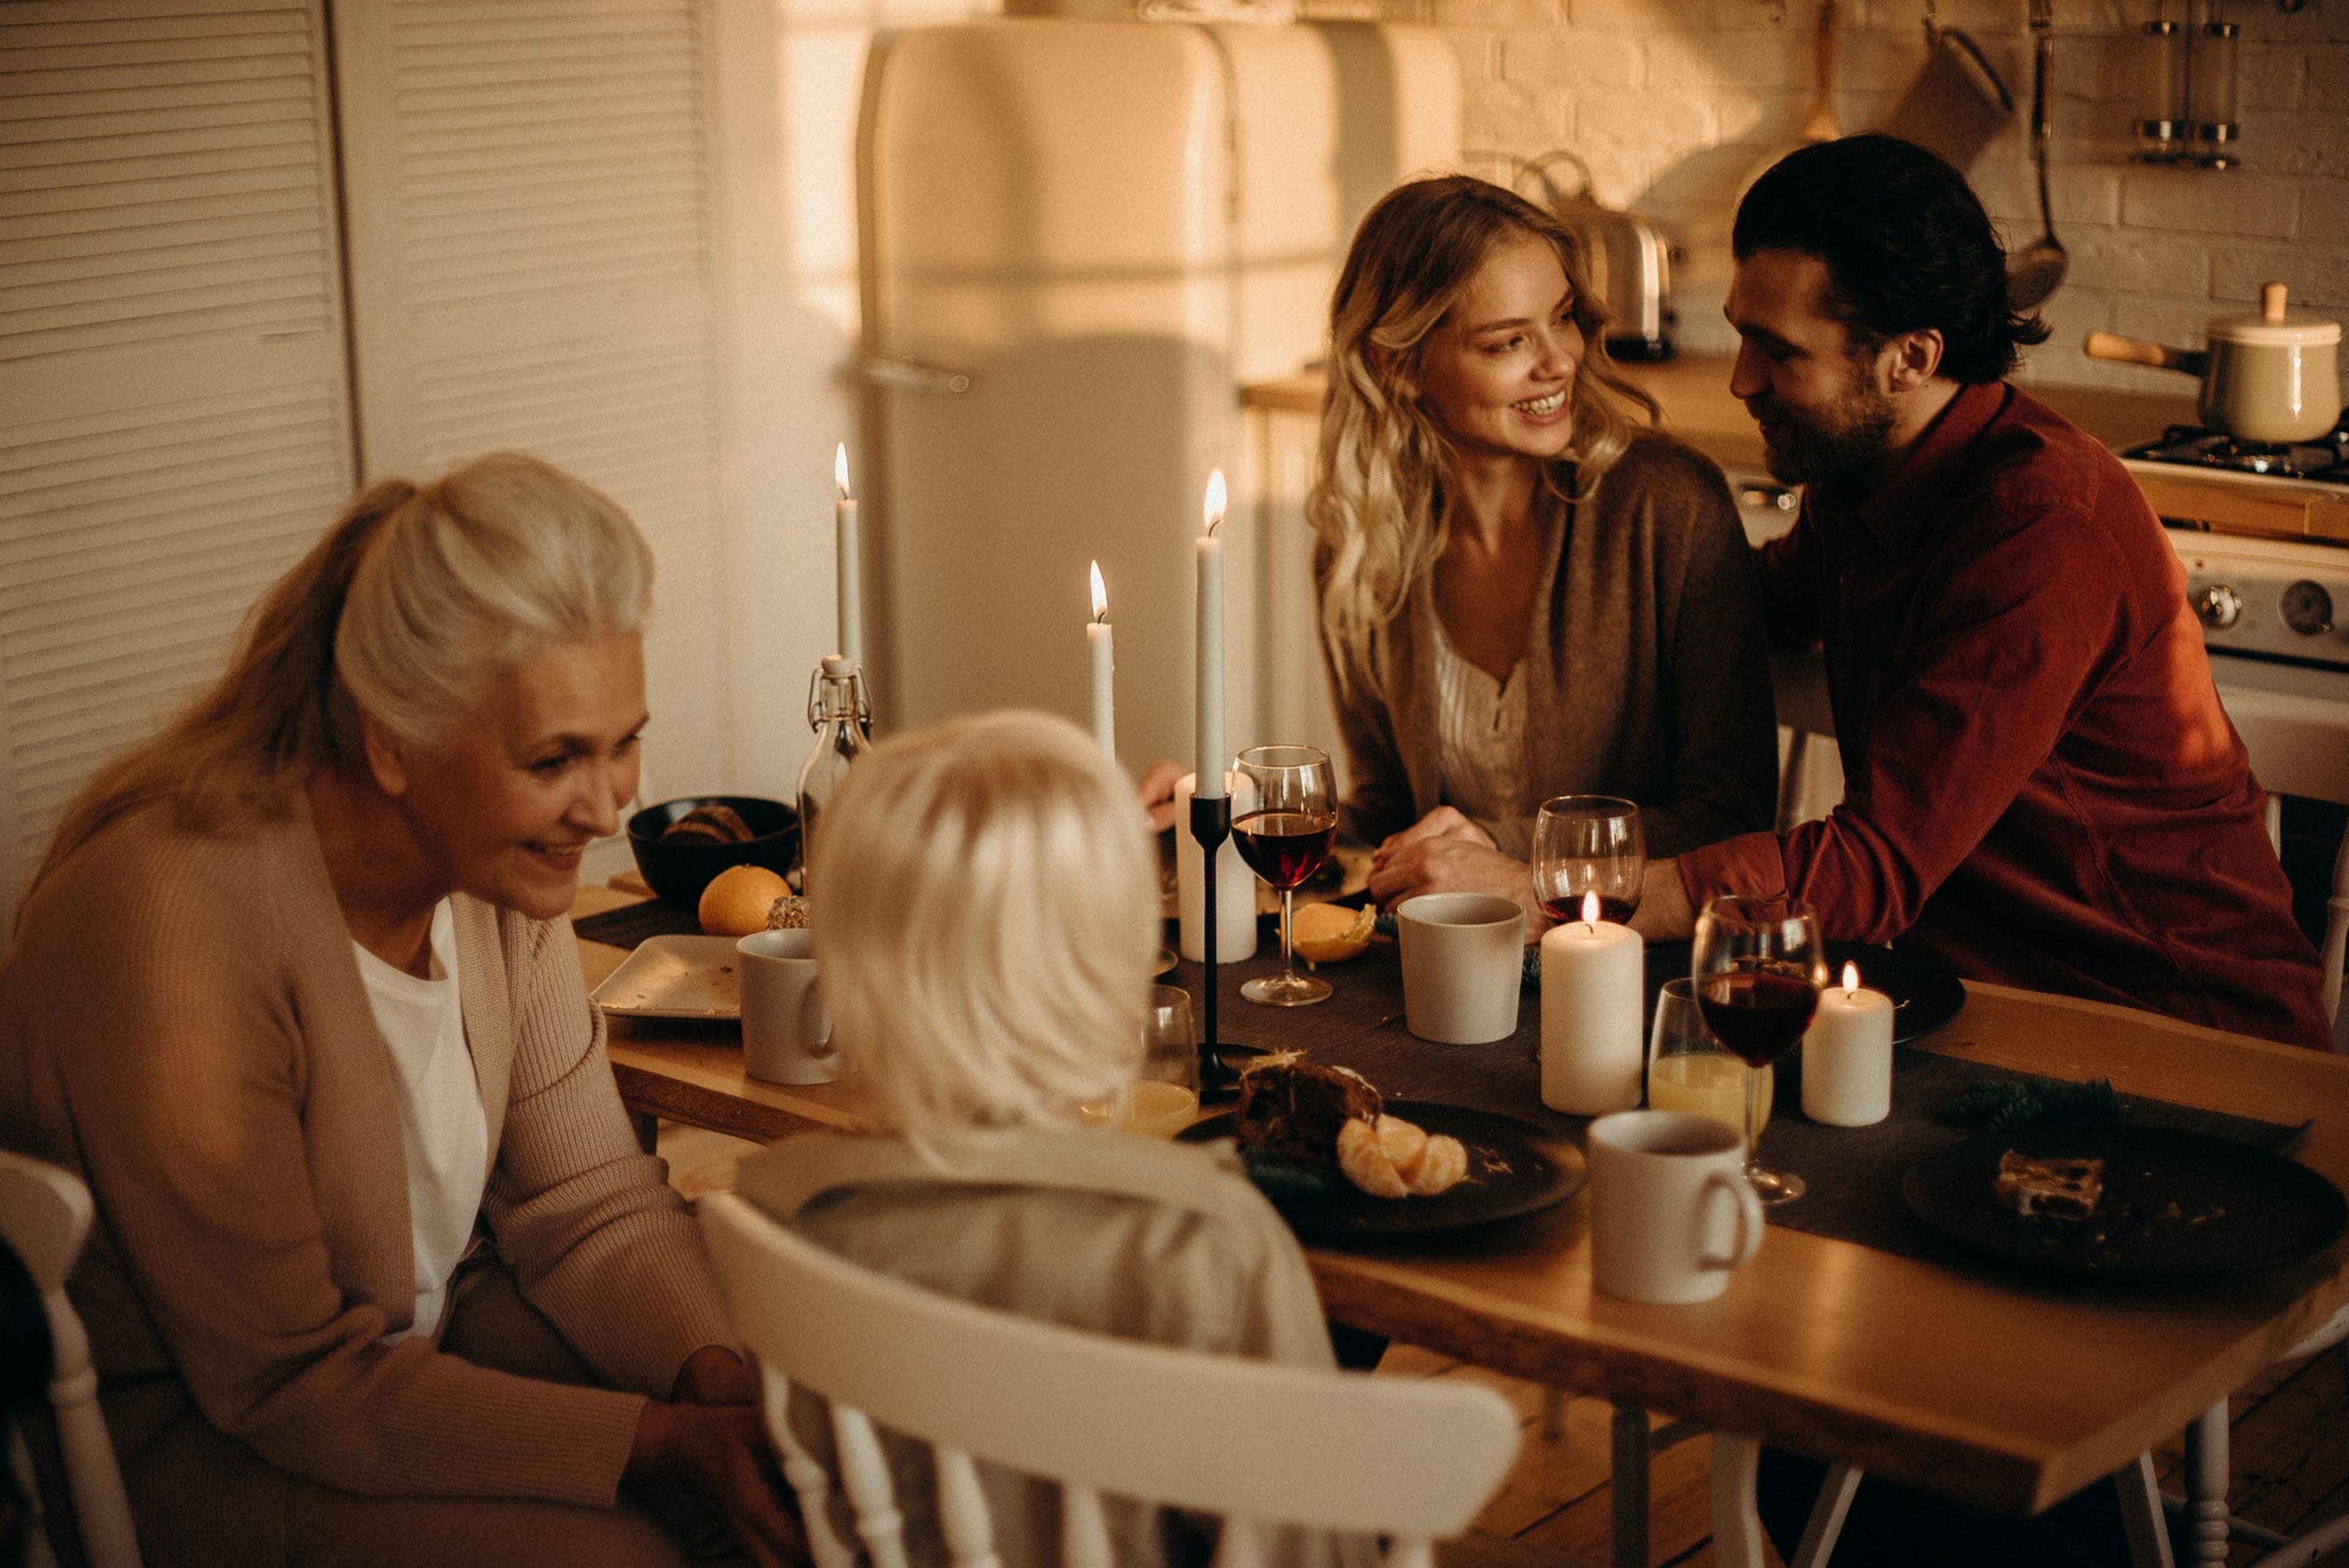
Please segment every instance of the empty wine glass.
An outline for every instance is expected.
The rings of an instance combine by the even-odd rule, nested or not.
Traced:
[[[1787,897],[1756,898],[1723,896],[1708,901],[1696,924],[1691,977],[1705,1023],[1723,1044],[1753,1068],[1764,1070],[1803,1037],[1816,1011],[1819,989],[1828,978],[1816,915],[1806,903]],[[1763,1116],[1757,1071],[1746,1084],[1747,1176],[1764,1204],[1774,1204],[1799,1198],[1806,1188],[1799,1177],[1761,1167],[1756,1156]]]
[[[1536,823],[1531,869],[1537,894],[1553,921],[1581,920],[1585,895],[1597,895],[1600,920],[1628,924],[1640,900],[1645,862],[1643,834],[1639,809],[1631,800],[1597,795],[1569,795],[1554,798],[1542,804]]]
[[[1250,980],[1242,986],[1242,996],[1263,1005],[1291,1006],[1320,1002],[1332,994],[1330,983],[1296,973],[1292,946],[1293,891],[1322,866],[1332,846],[1337,824],[1334,777],[1328,753],[1309,746],[1278,745],[1248,748],[1238,755],[1233,837],[1242,858],[1261,879],[1280,892],[1282,903],[1280,927],[1284,974]]]

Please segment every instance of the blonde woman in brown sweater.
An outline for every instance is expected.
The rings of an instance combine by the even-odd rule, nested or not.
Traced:
[[[1497,892],[1535,907],[1525,860],[1540,801],[1568,792],[1627,797],[1641,806],[1651,852],[1666,855],[1771,823],[1776,742],[1758,584],[1723,476],[1705,457],[1634,420],[1655,407],[1609,363],[1604,311],[1586,284],[1578,242],[1549,214],[1500,186],[1457,175],[1407,182],[1382,198],[1360,226],[1335,292],[1318,474],[1306,508],[1317,535],[1321,640],[1350,766],[1345,829],[1377,848],[1370,885],[1383,903],[1443,888]]]
[[[0,1141],[76,1170],[93,1188],[100,1217],[75,1282],[148,1560],[155,1564],[676,1563],[683,1556],[665,1519],[715,1515],[759,1563],[797,1560],[803,1542],[773,1480],[755,1401],[688,1214],[628,1132],[565,917],[582,851],[634,792],[645,710],[640,635],[653,566],[635,527],[607,499],[535,459],[501,454],[421,487],[388,480],[367,490],[253,611],[228,672],[160,734],[104,768],[66,813],[0,972]]]

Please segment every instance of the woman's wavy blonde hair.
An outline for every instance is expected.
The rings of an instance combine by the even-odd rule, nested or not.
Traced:
[[[477,702],[498,670],[570,637],[639,630],[649,607],[654,558],[627,514],[600,492],[544,461],[521,453],[495,453],[465,464],[422,488],[402,480],[383,480],[355,497],[310,552],[268,590],[247,614],[227,670],[157,734],[101,767],[65,811],[36,882],[122,811],[169,799],[183,824],[200,830],[281,815],[318,769],[359,762],[361,709],[400,739],[429,741]]]
[[[823,991],[843,1060],[860,1075],[885,1124],[920,1145],[926,1134],[1064,1119],[1077,1103],[1114,1094],[1139,1070],[1149,975],[1161,932],[1155,845],[1126,779],[1089,735],[1065,720],[1036,712],[1003,712],[963,718],[885,741],[852,769],[823,819],[811,869],[812,924]]]
[[[1319,605],[1322,636],[1341,690],[1383,688],[1374,646],[1379,634],[1401,610],[1413,583],[1436,562],[1447,542],[1441,505],[1443,479],[1456,451],[1420,399],[1418,386],[1424,347],[1493,251],[1514,237],[1536,237],[1552,245],[1566,273],[1586,350],[1574,381],[1571,492],[1547,469],[1543,480],[1560,494],[1588,495],[1630,443],[1636,405],[1654,418],[1655,400],[1622,378],[1603,346],[1609,316],[1588,288],[1578,241],[1548,212],[1504,187],[1470,176],[1444,176],[1406,181],[1380,200],[1358,229],[1332,298],[1328,379],[1315,481],[1306,505],[1322,558]]]

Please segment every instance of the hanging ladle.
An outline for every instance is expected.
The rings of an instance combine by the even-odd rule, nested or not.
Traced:
[[[2033,139],[2044,231],[2042,237],[2008,259],[2008,308],[2018,311],[2033,309],[2050,296],[2064,280],[2069,257],[2054,232],[2049,184],[2049,160],[2053,129],[2053,0],[2032,0],[2030,24],[2035,45]]]

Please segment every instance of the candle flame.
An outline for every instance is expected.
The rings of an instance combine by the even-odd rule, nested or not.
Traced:
[[[1212,534],[1226,516],[1227,506],[1227,489],[1223,472],[1219,468],[1211,471],[1205,492],[1204,513],[1206,531]]]
[[[1855,962],[1847,961],[1842,968],[1842,985],[1847,997],[1853,995],[1859,987],[1860,976]]]
[[[1093,620],[1097,623],[1106,622],[1107,599],[1104,582],[1097,559],[1091,563],[1090,573],[1090,589]]]
[[[1599,918],[1599,901],[1595,892],[1586,892],[1580,907],[1582,919],[1586,924],[1594,928]]]
[[[851,499],[847,459],[844,442],[837,444],[833,474],[840,499],[843,500]]]

